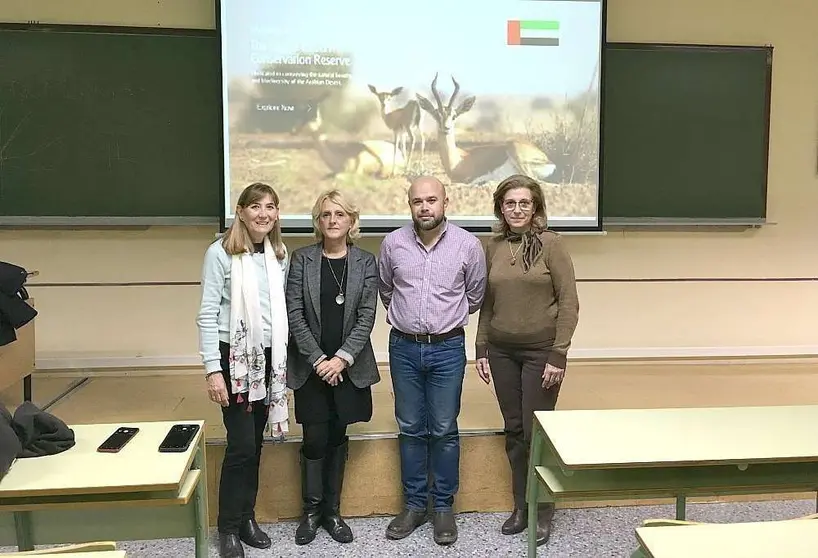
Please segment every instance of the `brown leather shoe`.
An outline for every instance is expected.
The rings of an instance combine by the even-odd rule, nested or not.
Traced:
[[[427,511],[415,511],[406,509],[402,512],[391,521],[386,530],[386,537],[393,540],[396,540],[404,538],[411,534],[416,528],[424,524],[427,519]]]
[[[450,511],[446,512],[435,512],[434,517],[434,541],[439,545],[449,545],[457,541],[458,533],[454,513]]]
[[[501,528],[502,535],[514,535],[523,532],[527,527],[527,510],[518,508],[515,507],[508,519],[503,524]]]
[[[555,509],[553,503],[546,504],[539,504],[538,508],[537,531],[537,538],[536,545],[540,546],[546,543],[550,537],[553,517]]]

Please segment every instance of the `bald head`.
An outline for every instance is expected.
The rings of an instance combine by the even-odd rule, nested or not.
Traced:
[[[433,193],[441,199],[446,199],[446,191],[445,187],[439,179],[433,176],[419,176],[412,181],[408,192],[408,196],[410,203],[413,198],[419,195],[419,191],[425,194]]]
[[[421,176],[412,181],[408,194],[408,199],[414,224],[421,230],[433,230],[443,222],[448,201],[445,187],[440,180],[432,176]]]

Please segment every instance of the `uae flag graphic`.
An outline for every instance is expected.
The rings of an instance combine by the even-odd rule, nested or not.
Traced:
[[[559,46],[559,33],[560,25],[558,21],[546,20],[509,20],[507,23],[507,45],[534,46]]]

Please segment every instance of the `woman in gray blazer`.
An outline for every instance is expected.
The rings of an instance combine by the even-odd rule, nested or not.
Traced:
[[[287,386],[294,390],[296,421],[304,428],[301,455],[303,517],[296,530],[295,543],[302,545],[314,540],[318,527],[322,525],[337,542],[351,542],[354,536],[340,514],[340,500],[348,448],[347,425],[358,422],[368,422],[372,416],[371,386],[381,380],[370,338],[375,321],[377,298],[377,269],[374,255],[353,245],[353,240],[359,236],[359,212],[338,190],[332,190],[319,196],[312,210],[314,232],[319,242],[293,251],[286,290],[286,297],[291,338],[288,350]]]

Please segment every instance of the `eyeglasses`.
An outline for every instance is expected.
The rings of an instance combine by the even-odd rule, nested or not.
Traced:
[[[518,206],[521,211],[526,212],[530,211],[533,206],[533,202],[530,200],[521,200],[517,201],[513,200],[507,200],[503,202],[503,206],[506,211],[514,211]]]

